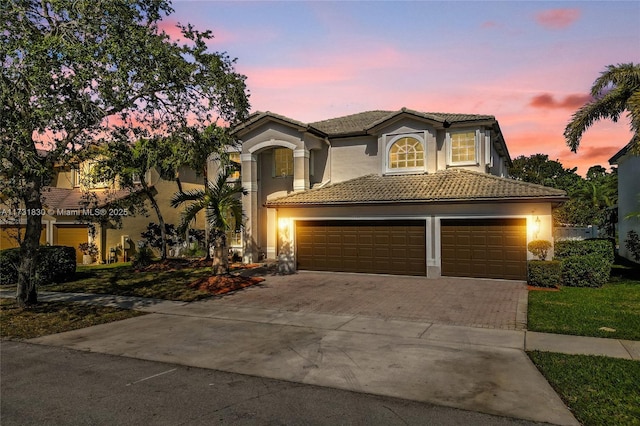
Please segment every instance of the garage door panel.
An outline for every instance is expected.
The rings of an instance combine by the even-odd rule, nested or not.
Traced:
[[[441,260],[442,274],[446,276],[458,276],[515,279],[526,280],[526,221],[521,219],[449,219],[441,221]]]
[[[76,261],[81,264],[83,260],[83,253],[78,249],[79,244],[88,242],[88,229],[86,226],[70,225],[54,225],[54,245],[74,247],[76,251]]]
[[[425,225],[422,221],[299,221],[296,224],[298,269],[303,269],[416,275],[426,275]]]

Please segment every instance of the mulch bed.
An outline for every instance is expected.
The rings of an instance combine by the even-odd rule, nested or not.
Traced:
[[[527,287],[528,291],[541,291],[556,292],[561,290],[557,287],[539,287],[528,285]]]
[[[235,275],[221,275],[219,276],[210,276],[199,279],[188,285],[189,288],[205,291],[215,295],[219,295],[251,286],[259,283],[265,280],[263,277],[255,277]]]
[[[237,275],[227,274],[228,275],[211,276],[200,278],[187,285],[190,288],[208,292],[214,295],[219,295],[251,286],[264,281],[264,278],[257,276],[248,276],[251,274],[241,274]],[[135,270],[144,272],[175,271],[187,268],[212,268],[212,261],[203,259],[177,259],[173,258],[157,262],[142,268]],[[231,271],[235,272],[257,268],[264,265],[258,264],[251,264],[233,263],[229,265]],[[259,273],[262,271],[255,271]]]

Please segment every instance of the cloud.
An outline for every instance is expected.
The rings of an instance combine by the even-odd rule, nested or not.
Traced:
[[[535,19],[538,24],[545,28],[555,30],[567,28],[580,18],[581,12],[579,9],[549,9],[536,14]]]
[[[481,28],[485,29],[494,28],[495,28],[499,26],[497,22],[493,21],[486,21],[481,24]]]
[[[536,108],[553,109],[577,109],[593,99],[589,94],[570,94],[561,99],[557,100],[550,93],[542,93],[544,94],[537,95],[532,98],[529,105]]]
[[[581,160],[590,162],[594,162],[594,160],[600,164],[602,163],[602,159],[605,158],[607,159],[611,157],[621,149],[621,147],[617,145],[611,145],[607,146],[581,146],[579,152]]]

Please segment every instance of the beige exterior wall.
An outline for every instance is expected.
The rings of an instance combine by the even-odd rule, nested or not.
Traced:
[[[334,140],[331,143],[331,183],[336,183],[371,174],[381,174],[381,167],[379,155],[378,140],[372,136],[370,137],[363,137]]]
[[[134,254],[137,247],[137,242],[142,240],[141,233],[146,231],[149,222],[158,223],[158,218],[150,202],[146,199],[145,204],[148,216],[143,215],[129,216],[122,219],[122,227],[117,229],[105,229],[102,233],[98,232],[98,239],[103,256],[103,260],[106,260],[106,255],[112,247],[122,244],[123,237],[128,237],[131,241],[128,257]],[[178,227],[181,221],[181,213],[184,207],[173,208],[170,204],[170,200],[178,190],[177,182],[161,180],[155,172],[151,175],[151,182],[157,191],[155,197],[166,224],[172,224]],[[190,226],[195,229],[205,229],[205,217],[203,211],[196,219],[195,223]],[[191,183],[182,181],[182,187],[185,192],[203,188],[202,184]]]

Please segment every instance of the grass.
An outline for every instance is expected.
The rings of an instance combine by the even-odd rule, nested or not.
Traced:
[[[0,337],[4,339],[28,339],[61,332],[68,331],[143,315],[145,313],[108,307],[95,306],[78,303],[56,302],[42,302],[34,306],[25,309],[19,308],[13,299],[0,299]]]
[[[640,280],[631,277],[627,269],[616,271],[609,283],[600,288],[586,288],[562,287],[560,291],[554,292],[531,291],[529,295],[528,310],[528,329],[532,331],[634,340],[640,340]],[[600,330],[602,326],[616,331],[608,331]]]
[[[116,263],[111,265],[79,266],[73,279],[65,283],[45,286],[41,290],[65,292],[77,292],[144,297],[190,302],[212,296],[208,292],[189,288],[188,285],[199,278],[208,277],[211,272],[210,268],[199,267],[178,269],[137,271],[128,263]]]
[[[640,425],[640,362],[630,360],[609,358],[597,356],[571,355],[534,351],[527,353],[534,363],[573,412],[576,418],[584,425]]]

